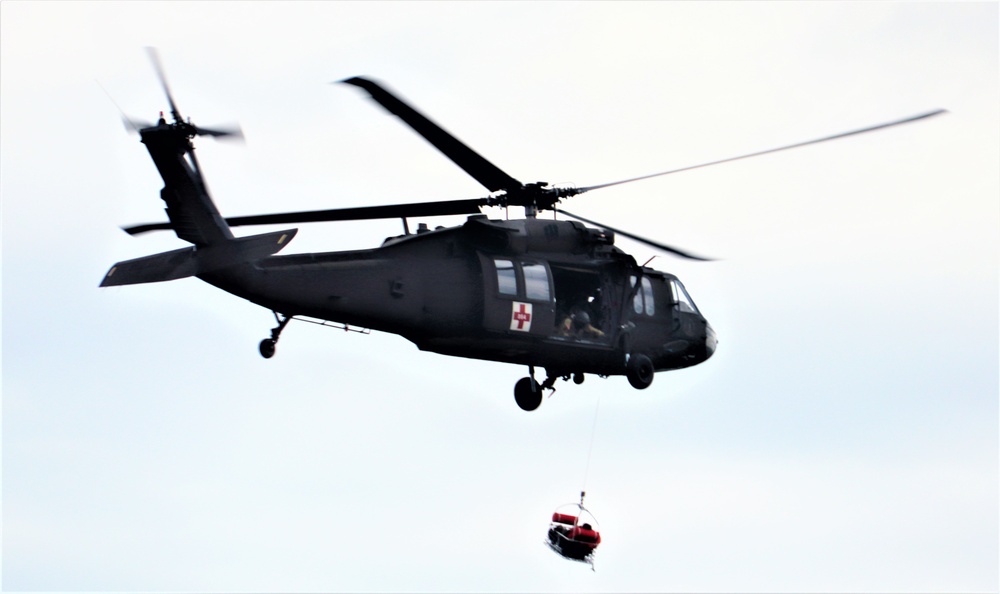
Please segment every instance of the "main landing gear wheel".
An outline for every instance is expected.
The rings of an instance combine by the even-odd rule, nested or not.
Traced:
[[[626,375],[629,382],[635,389],[644,389],[650,386],[653,380],[655,371],[651,360],[646,355],[639,353],[633,353],[630,356],[626,366]]]
[[[514,390],[514,394],[516,402],[521,409],[527,411],[532,411],[538,408],[542,401],[542,389],[539,383],[532,377],[524,377],[515,384]]]

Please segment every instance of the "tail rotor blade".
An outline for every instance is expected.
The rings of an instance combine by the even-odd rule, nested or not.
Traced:
[[[241,142],[245,140],[243,132],[239,125],[235,125],[231,127],[205,128],[196,126],[195,131],[197,135],[210,136],[220,139],[224,139],[233,140]]]
[[[123,115],[122,120],[128,132],[138,134],[141,129],[151,127],[154,125],[147,121],[133,118]]]
[[[146,121],[129,117],[115,100],[107,89],[99,81],[95,81],[121,115],[122,120],[126,130],[132,133],[138,134],[140,129],[150,126],[152,125]]]
[[[225,127],[207,128],[195,126],[189,122],[184,122],[174,99],[166,78],[165,72],[157,50],[153,47],[147,47],[146,49],[168,101],[173,119],[175,124],[182,125],[189,134],[208,136],[219,138],[228,138],[233,140],[244,141],[244,136],[239,124]],[[144,123],[130,121],[125,124],[136,130],[149,126]]]
[[[147,47],[147,52],[152,62],[169,103],[172,115],[176,123],[182,122],[182,118],[178,110],[168,85],[164,71],[159,56],[158,51],[153,47]]]

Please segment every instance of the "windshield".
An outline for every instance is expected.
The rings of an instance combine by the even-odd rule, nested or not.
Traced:
[[[700,315],[699,311],[679,280],[672,279],[670,283],[673,298],[675,306],[681,311],[695,313]]]

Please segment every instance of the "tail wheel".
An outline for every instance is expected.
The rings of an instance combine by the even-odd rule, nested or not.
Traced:
[[[626,375],[629,382],[635,389],[644,389],[650,386],[653,380],[655,371],[652,362],[648,356],[640,353],[634,353],[630,355],[626,368]]]
[[[540,385],[531,377],[524,377],[515,384],[514,391],[515,401],[522,410],[528,411],[532,411],[538,408],[542,401],[542,390]]]
[[[271,339],[263,339],[259,344],[259,351],[262,357],[268,359],[274,356],[276,349],[276,341]]]

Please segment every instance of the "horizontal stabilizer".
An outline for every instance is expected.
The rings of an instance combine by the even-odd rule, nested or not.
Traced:
[[[194,246],[121,262],[112,266],[101,283],[102,287],[169,281],[211,272],[231,266],[264,258],[278,252],[295,236],[297,229],[287,230],[229,240],[199,248]]]

